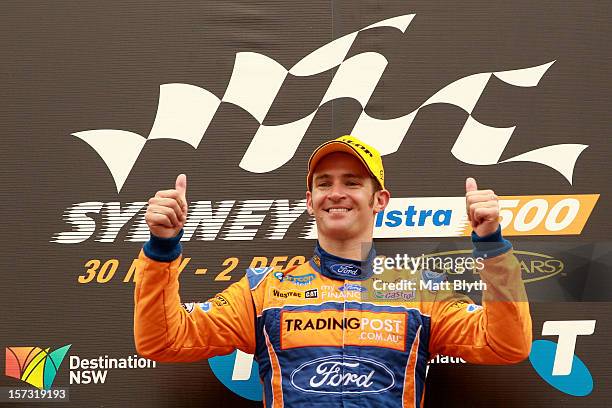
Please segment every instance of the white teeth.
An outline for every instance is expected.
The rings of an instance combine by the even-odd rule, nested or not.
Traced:
[[[348,209],[344,208],[331,208],[327,211],[332,212],[348,212]]]

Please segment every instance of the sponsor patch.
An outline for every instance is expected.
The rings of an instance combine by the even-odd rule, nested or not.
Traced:
[[[381,393],[393,387],[395,383],[395,377],[393,373],[385,364],[370,358],[346,355],[332,355],[306,362],[295,369],[290,376],[291,385],[297,390],[308,393],[327,394],[337,394],[348,393],[352,394]]]
[[[354,291],[359,292],[367,292],[367,288],[361,286],[357,284],[347,283],[346,284],[339,287],[338,290],[342,292]]]
[[[277,298],[286,299],[290,298],[305,299],[309,299],[318,298],[318,289],[314,289],[302,291],[298,290],[280,290],[275,288],[271,288],[270,292],[273,297]]]
[[[352,285],[354,284],[349,284],[338,287],[333,285],[321,285],[321,293],[320,295],[322,300],[327,300],[331,299],[336,300],[362,300],[367,298],[367,288],[362,288],[359,290],[348,290],[346,286],[348,285]],[[358,285],[354,285],[354,286],[358,287]]]
[[[186,313],[190,313],[194,310],[195,304],[196,303],[190,302],[186,303],[181,303],[181,306],[188,312]]]
[[[455,309],[460,310],[470,304],[466,301],[461,300],[453,303],[450,307]]]
[[[441,284],[447,279],[445,273],[436,272],[428,270],[422,270],[422,283],[424,287],[428,287],[432,289],[427,289],[432,293],[436,293]]]
[[[355,265],[351,264],[334,264],[329,268],[336,274],[345,277],[353,278],[358,277],[362,274],[361,268]]]
[[[376,312],[347,309],[343,316],[338,316],[338,310],[328,310],[317,312],[299,312],[285,311],[281,312],[281,349],[288,349],[302,347],[319,347],[330,346],[341,347],[345,345],[382,347],[402,351],[406,350],[407,314],[403,312]]]
[[[205,312],[209,312],[210,311],[212,307],[212,303],[210,302],[205,302],[203,303],[199,303],[199,308]]]
[[[482,306],[474,304],[468,304],[466,308],[466,312],[470,313],[474,312],[483,308]]]
[[[215,305],[220,307],[229,305],[229,301],[223,296],[224,295],[218,294],[211,300]]]
[[[307,274],[301,275],[285,275],[282,279],[299,286],[304,286],[308,285],[315,279],[315,275],[311,273]]]
[[[402,302],[403,301],[413,301],[416,297],[416,289],[417,285],[415,280],[409,279],[403,279],[399,277],[394,277],[398,274],[393,271],[388,271],[387,275],[387,279],[375,279],[368,281],[372,286],[372,295],[373,299]]]
[[[405,301],[410,301],[416,299],[416,294],[415,290],[408,291],[396,290],[390,290],[388,291],[374,291],[374,296],[373,294],[374,299],[388,300]]]

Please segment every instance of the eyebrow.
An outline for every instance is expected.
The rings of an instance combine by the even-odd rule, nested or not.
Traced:
[[[340,176],[340,177],[345,178],[357,178],[362,179],[366,178],[366,176],[350,173],[345,173]],[[312,180],[317,181],[323,179],[328,179],[333,177],[329,174],[325,173],[324,174],[318,175]]]

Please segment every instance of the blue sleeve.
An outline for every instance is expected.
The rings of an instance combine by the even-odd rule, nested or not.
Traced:
[[[474,247],[473,252],[473,256],[476,258],[491,258],[500,255],[509,251],[512,247],[510,242],[502,237],[501,230],[501,226],[498,226],[498,229],[494,232],[484,237],[480,237],[474,232],[472,232],[471,236]]]
[[[182,228],[181,230],[175,237],[169,238],[161,238],[151,234],[150,239],[144,245],[143,249],[144,253],[147,257],[160,262],[171,262],[180,256],[182,252],[182,247],[180,243],[180,240],[184,232]]]

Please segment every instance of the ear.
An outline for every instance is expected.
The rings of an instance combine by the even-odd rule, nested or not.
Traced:
[[[384,189],[376,192],[375,193],[373,209],[375,213],[379,213],[379,212],[384,210],[388,204],[390,200],[390,193],[388,190]]]
[[[307,191],[306,193],[306,197],[307,203],[306,201],[307,206],[307,210],[309,214],[309,215],[314,216],[314,209],[312,205],[312,193],[309,191]]]

